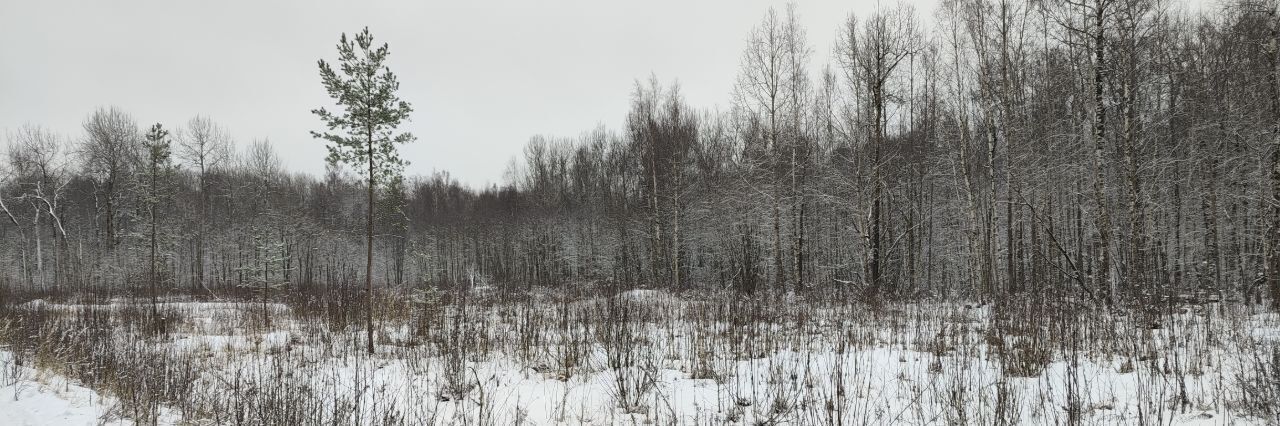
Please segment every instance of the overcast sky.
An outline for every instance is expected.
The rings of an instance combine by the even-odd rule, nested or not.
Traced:
[[[746,36],[771,5],[784,10],[785,3],[759,0],[540,1],[174,1],[110,1],[0,0],[0,131],[8,133],[24,123],[41,124],[69,137],[80,138],[83,118],[97,106],[116,105],[131,113],[143,127],[156,121],[175,128],[197,113],[206,115],[228,128],[242,147],[254,138],[267,138],[278,148],[290,169],[317,173],[323,169],[324,145],[307,134],[321,125],[309,110],[329,103],[317,76],[316,59],[336,59],[335,45],[341,32],[353,33],[368,25],[377,40],[391,43],[390,67],[401,78],[401,95],[417,109],[407,127],[419,140],[402,149],[412,175],[444,170],[471,186],[500,181],[507,163],[533,135],[575,136],[600,124],[617,130],[623,122],[634,81],[654,73],[664,81],[678,80],[688,101],[698,108],[726,108]],[[873,0],[801,2],[798,9],[814,50],[812,69],[820,69],[827,61],[836,30],[849,13],[866,14],[877,3]],[[917,6],[922,14],[931,13],[931,5]]]

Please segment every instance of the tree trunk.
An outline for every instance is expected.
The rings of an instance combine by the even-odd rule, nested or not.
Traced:
[[[1099,267],[1095,274],[1095,286],[1101,288],[1105,286],[1106,301],[1111,304],[1114,291],[1115,283],[1111,276],[1111,258],[1110,254],[1111,236],[1111,222],[1106,195],[1106,180],[1103,168],[1105,160],[1105,124],[1106,108],[1104,102],[1104,45],[1106,41],[1104,29],[1105,10],[1099,1],[1095,3],[1094,18],[1094,58],[1093,75],[1094,90],[1093,139],[1094,144],[1093,167],[1093,188],[1094,198],[1097,205],[1096,222],[1100,239],[1099,255],[1100,259]]]
[[[1273,132],[1271,144],[1269,181],[1271,185],[1270,210],[1270,220],[1266,241],[1266,279],[1270,292],[1272,308],[1280,310],[1280,76],[1276,75],[1280,72],[1280,17],[1273,7],[1270,12],[1269,22],[1271,39],[1268,48],[1271,62],[1267,77],[1269,82]]]
[[[367,212],[366,235],[367,256],[366,269],[366,299],[367,303],[366,316],[366,334],[367,352],[371,355],[375,353],[373,340],[374,336],[373,322],[374,296],[372,286],[373,244],[374,203],[375,199],[375,171],[372,128],[367,132],[368,162]]]
[[[1121,99],[1125,102],[1122,108],[1124,149],[1123,156],[1126,167],[1129,224],[1128,259],[1125,276],[1128,282],[1124,284],[1128,291],[1135,291],[1144,286],[1146,264],[1143,254],[1146,245],[1145,214],[1141,197],[1141,185],[1136,145],[1137,118],[1134,103],[1133,83],[1129,80],[1134,77],[1130,75],[1125,77]]]
[[[153,327],[158,319],[157,314],[157,280],[156,263],[157,241],[156,206],[157,202],[156,197],[157,172],[156,161],[153,154],[150,179],[151,181],[149,207],[150,231],[150,285],[151,307],[151,318],[153,322]]]
[[[872,92],[874,113],[873,136],[873,184],[872,205],[870,215],[869,258],[868,267],[870,282],[870,287],[873,296],[879,296],[882,284],[881,249],[882,232],[881,225],[882,214],[881,210],[883,189],[881,180],[881,147],[884,137],[884,130],[882,126],[883,116],[883,82],[877,82]]]

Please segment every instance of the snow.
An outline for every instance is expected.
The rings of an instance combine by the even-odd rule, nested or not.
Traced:
[[[99,419],[106,417],[106,407],[92,403],[95,398],[90,390],[78,387],[60,390],[39,382],[23,382],[0,388],[0,392],[6,396],[0,402],[0,413],[4,413],[0,423],[16,425],[99,425]]]
[[[133,425],[131,421],[121,418],[113,413],[114,400],[100,395],[93,390],[78,385],[62,377],[16,364],[12,353],[0,349],[0,385],[0,425],[26,426],[47,425]],[[174,418],[162,419],[162,424],[173,424]]]
[[[176,302],[165,305],[183,313],[187,325],[155,347],[178,354],[196,354],[202,373],[195,387],[201,399],[232,395],[228,383],[257,390],[251,394],[295,396],[324,413],[351,405],[356,419],[373,419],[392,411],[414,423],[445,424],[688,424],[827,423],[838,417],[846,424],[991,424],[998,414],[1033,424],[1067,423],[1066,408],[1075,401],[1085,424],[1134,424],[1140,419],[1178,425],[1267,424],[1228,409],[1236,373],[1253,368],[1226,338],[1211,346],[1203,340],[1210,325],[1197,311],[1174,315],[1164,329],[1136,329],[1117,322],[1118,332],[1162,355],[1145,361],[1103,353],[1086,353],[1073,360],[1057,352],[1029,378],[1010,374],[979,331],[992,318],[990,308],[946,304],[914,307],[873,324],[827,308],[811,310],[808,324],[756,324],[759,339],[701,350],[694,336],[732,327],[724,322],[693,324],[680,321],[679,312],[692,304],[658,290],[633,290],[620,295],[631,303],[652,304],[659,320],[638,326],[640,362],[625,371],[635,376],[648,369],[656,379],[636,407],[621,407],[615,395],[619,371],[609,368],[609,350],[591,336],[582,348],[571,347],[574,329],[545,328],[542,346],[525,355],[517,352],[518,331],[506,328],[496,311],[473,313],[465,327],[507,345],[451,360],[444,352],[411,347],[409,325],[386,324],[377,357],[359,356],[360,329],[330,330],[300,323],[284,305],[272,305],[272,328],[260,330],[219,320],[262,305],[244,303]],[[125,423],[112,414],[113,399],[59,377],[14,364],[12,355],[1,351],[0,424],[74,424]],[[1241,335],[1273,342],[1280,333],[1280,322],[1273,314],[1242,315]],[[560,366],[567,353],[581,349],[580,362],[566,369]],[[1174,376],[1158,373],[1172,363],[1187,373]],[[279,401],[239,401],[253,408]],[[1184,403],[1172,404],[1181,389],[1189,395]],[[450,381],[464,383],[466,391],[452,391]],[[178,415],[169,411],[165,419],[176,422]],[[845,343],[840,336],[861,336]]]

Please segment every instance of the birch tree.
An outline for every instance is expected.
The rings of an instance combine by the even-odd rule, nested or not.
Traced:
[[[838,54],[855,90],[860,91],[866,102],[861,105],[865,114],[864,122],[867,140],[866,147],[870,152],[872,194],[866,220],[868,230],[864,234],[866,260],[865,285],[872,296],[878,295],[885,284],[883,280],[883,251],[886,229],[883,212],[885,182],[882,169],[887,140],[889,104],[898,94],[892,84],[892,79],[902,72],[902,66],[909,56],[918,52],[921,47],[922,37],[914,9],[904,3],[877,11],[864,20],[860,30],[855,16],[850,17],[841,36]]]
[[[11,137],[8,149],[8,157],[18,191],[16,199],[27,203],[31,208],[37,285],[44,288],[46,278],[42,235],[45,230],[41,224],[42,218],[46,218],[53,243],[53,290],[57,291],[64,277],[63,265],[66,252],[66,232],[63,222],[60,205],[64,195],[64,188],[69,180],[63,142],[57,135],[42,127],[28,124],[23,126]],[[7,206],[0,199],[0,209],[4,209],[12,221],[17,224]]]
[[[120,200],[122,187],[133,171],[133,166],[139,156],[139,132],[136,124],[132,117],[116,107],[98,108],[87,118],[83,125],[86,136],[80,148],[86,170],[94,179],[100,196],[102,213],[101,218],[104,234],[105,249],[109,250],[117,244],[117,226],[119,213],[118,204]]]
[[[178,137],[178,149],[177,156],[193,168],[197,176],[198,204],[196,208],[197,220],[197,228],[194,238],[194,246],[192,276],[194,286],[205,288],[206,270],[205,251],[210,199],[210,175],[226,168],[232,156],[232,143],[228,131],[205,116],[197,115],[188,121],[186,127]]]
[[[763,161],[760,165],[769,177],[769,184],[773,189],[769,195],[772,208],[772,232],[775,281],[778,286],[787,284],[787,264],[783,244],[782,217],[782,204],[785,198],[793,198],[799,183],[797,171],[799,133],[798,122],[803,110],[807,108],[807,61],[810,54],[803,28],[799,24],[794,5],[789,5],[784,16],[771,8],[760,23],[751,32],[741,60],[741,67],[733,94],[736,106],[761,123]],[[794,245],[802,245],[802,240],[797,240]],[[798,227],[798,221],[792,227]]]

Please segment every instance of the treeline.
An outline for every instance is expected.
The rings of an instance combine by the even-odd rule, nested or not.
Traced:
[[[945,0],[928,23],[907,5],[884,7],[836,28],[832,63],[819,65],[794,7],[769,11],[748,36],[728,110],[703,110],[685,103],[678,86],[653,79],[637,82],[623,129],[598,128],[570,138],[534,136],[499,187],[467,188],[445,174],[393,180],[378,188],[375,284],[398,286],[496,286],[509,289],[586,284],[648,287],[843,292],[852,296],[956,296],[986,298],[1013,293],[1056,293],[1102,301],[1196,293],[1239,299],[1280,301],[1280,80],[1280,20],[1273,2],[1238,1],[1192,13],[1183,6],[1152,0],[1019,1]],[[102,108],[88,115],[80,133],[70,137],[30,124],[10,134],[1,195],[5,224],[0,227],[0,279],[6,286],[50,291],[139,288],[157,282],[161,289],[203,292],[234,288],[295,289],[353,285],[363,280],[364,186],[332,165],[321,177],[286,172],[267,140],[237,151],[228,130],[201,116],[166,134],[158,127],[144,135],[135,119],[117,108]]]

